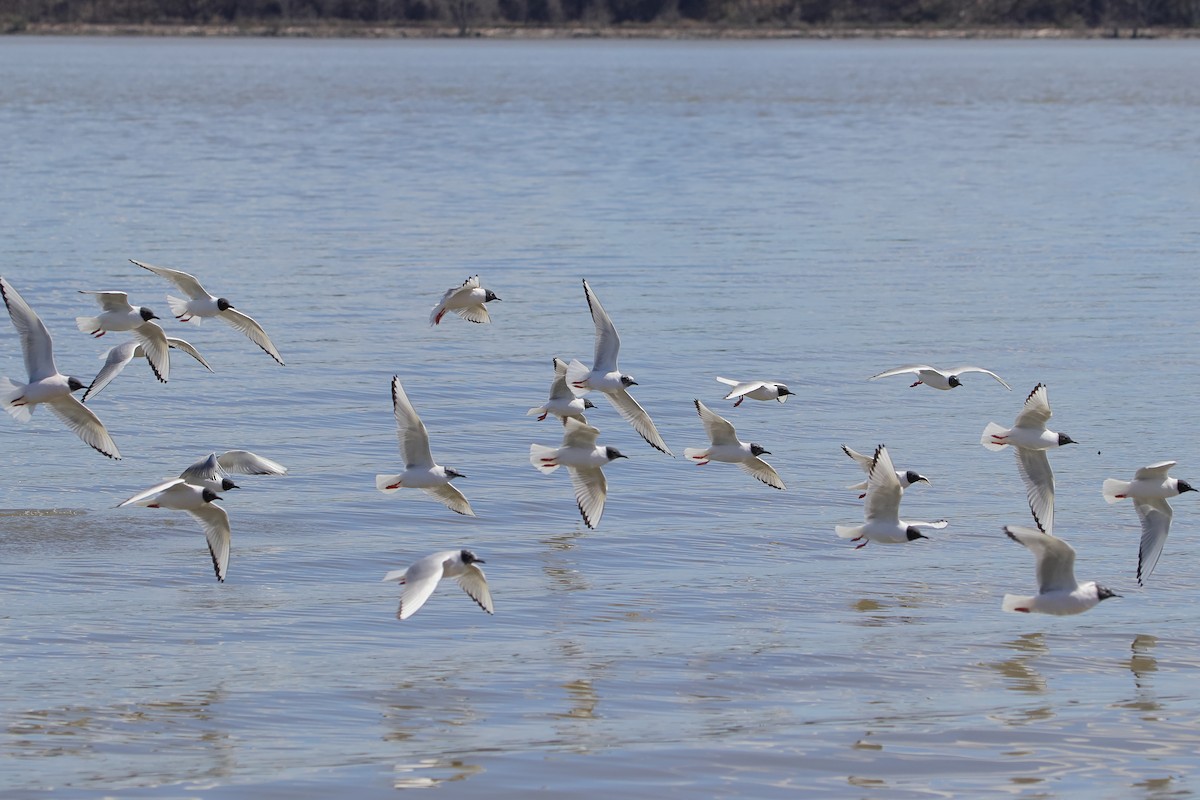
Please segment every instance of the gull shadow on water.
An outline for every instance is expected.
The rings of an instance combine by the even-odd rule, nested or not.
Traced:
[[[1049,655],[1050,651],[1042,631],[1022,635],[1003,644],[1015,652],[1015,656],[983,665],[999,674],[1003,678],[1005,689],[1022,695],[1041,696],[1049,695],[1049,687],[1047,681],[1034,665],[1040,659]],[[1010,708],[1001,713],[993,714],[991,718],[1007,726],[1018,726],[1045,721],[1056,717],[1051,704],[1020,708]]]
[[[883,594],[872,597],[863,597],[851,603],[850,609],[862,615],[852,618],[854,624],[866,627],[882,627],[925,622],[924,618],[906,612],[926,606],[926,600],[920,595],[909,593],[898,593],[896,594]]]
[[[1158,661],[1152,653],[1158,643],[1158,638],[1151,635],[1138,634],[1132,641],[1128,667],[1133,676],[1135,693],[1133,699],[1115,704],[1117,706],[1143,712],[1148,716],[1142,717],[1148,721],[1159,721],[1158,713],[1164,709],[1162,703],[1154,691],[1154,674],[1158,672]]]

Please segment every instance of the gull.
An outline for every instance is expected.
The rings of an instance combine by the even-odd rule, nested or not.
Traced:
[[[540,415],[537,420],[542,421],[550,414],[557,416],[565,423],[567,417],[572,417],[586,424],[586,419],[583,414],[583,410],[596,407],[589,399],[576,397],[567,386],[566,379],[567,363],[561,359],[554,357],[553,362],[555,378],[551,385],[549,399],[541,406],[532,408],[527,412],[527,416]]]
[[[965,373],[983,373],[989,375],[1006,388],[1011,390],[1010,386],[994,372],[979,367],[965,366],[943,371],[927,365],[910,365],[889,370],[870,377],[868,381],[901,374],[911,373],[917,376],[917,380],[909,388],[924,384],[939,390],[947,390],[960,386],[961,382],[959,376]]]
[[[118,504],[117,508],[132,505],[154,508],[162,508],[185,511],[199,522],[204,531],[217,580],[224,583],[229,560],[231,533],[227,512],[219,506],[213,505],[213,501],[223,499],[211,488],[192,484],[180,478],[167,481],[152,487]]]
[[[1037,530],[1018,526],[1005,526],[1004,531],[1009,538],[1023,545],[1035,554],[1037,561],[1038,594],[1034,596],[1005,595],[1001,604],[1004,611],[1024,613],[1042,613],[1054,615],[1074,615],[1088,610],[1103,600],[1120,596],[1093,580],[1079,585],[1074,574],[1075,550],[1065,541]]]
[[[530,463],[543,474],[550,474],[560,466],[567,466],[579,509],[586,526],[594,530],[598,526],[603,512],[607,493],[607,482],[601,467],[616,459],[627,457],[611,446],[597,446],[596,441],[600,431],[573,418],[566,418],[564,422],[565,429],[562,447],[555,448],[533,443],[530,448]]]
[[[141,306],[134,307],[129,303],[127,293],[116,291],[84,291],[79,293],[93,295],[104,311],[96,317],[77,316],[76,323],[79,330],[98,338],[109,332],[129,331],[141,346],[144,355],[158,380],[165,383],[169,377],[169,348],[164,331],[151,320],[159,319],[149,308]]]
[[[931,483],[926,477],[912,470],[901,471],[897,469],[896,474],[902,489],[906,489],[916,482]],[[873,458],[857,452],[845,445],[841,445],[843,452],[859,464],[865,473],[870,474]],[[864,481],[846,488],[863,492],[858,499],[864,499],[869,481]]]
[[[408,398],[397,376],[393,376],[391,385],[394,413],[397,422],[400,450],[406,468],[400,474],[376,476],[376,486],[381,492],[392,493],[402,488],[418,488],[435,497],[454,512],[469,516],[475,516],[468,501],[462,493],[450,483],[451,479],[465,476],[451,468],[440,466],[435,463],[430,451],[427,430]]]
[[[1168,477],[1167,472],[1176,465],[1176,461],[1165,461],[1146,466],[1136,471],[1133,482],[1110,479],[1104,481],[1102,490],[1105,500],[1111,504],[1127,498],[1132,499],[1142,527],[1137,573],[1138,585],[1144,585],[1143,580],[1151,574],[1162,552],[1174,512],[1165,499],[1195,490],[1187,481]]]
[[[0,376],[0,403],[8,413],[21,422],[28,422],[36,405],[44,404],[90,447],[111,458],[120,459],[120,453],[105,427],[93,412],[70,394],[84,388],[85,384],[79,378],[60,374],[54,362],[52,339],[42,320],[4,278],[0,277],[0,291],[14,326],[20,336],[29,380],[28,384],[19,384]]]
[[[129,341],[112,348],[103,356],[105,363],[88,388],[82,398],[84,402],[98,394],[118,375],[133,358],[145,356],[145,349],[139,341]],[[194,358],[211,373],[213,369],[193,345],[184,340],[167,336],[166,341],[168,347],[181,350]]]
[[[455,578],[464,591],[488,614],[494,614],[493,603],[484,573],[477,565],[485,562],[468,549],[441,551],[422,558],[407,568],[388,572],[382,580],[398,582],[404,586],[396,617],[401,620],[409,619],[427,601],[443,577]]]
[[[195,277],[183,271],[149,265],[130,258],[131,263],[148,270],[172,282],[188,296],[187,300],[168,295],[167,300],[172,312],[180,321],[198,324],[206,317],[217,317],[226,322],[245,335],[282,366],[284,361],[264,330],[254,319],[237,310],[226,298],[214,296],[207,292]]]
[[[451,312],[470,322],[477,323],[490,323],[490,317],[485,304],[495,300],[500,300],[492,290],[480,287],[480,279],[478,275],[467,278],[461,286],[452,287],[446,291],[440,301],[433,309],[430,316],[430,326],[437,326],[447,311]]]
[[[179,477],[193,485],[197,485],[217,491],[227,491],[234,488],[240,488],[227,476],[231,473],[250,475],[283,475],[287,473],[287,468],[276,462],[245,450],[230,450],[219,455],[214,452],[185,469]]]
[[[684,455],[700,466],[706,465],[711,461],[734,463],[756,479],[771,487],[781,490],[786,488],[778,473],[766,462],[759,457],[764,454],[771,454],[762,445],[740,441],[732,424],[712,411],[697,399],[694,403],[711,442],[708,448],[685,448]]]
[[[718,376],[715,380],[733,388],[723,399],[727,400],[737,398],[734,407],[739,406],[747,397],[761,401],[776,400],[780,403],[784,403],[788,395],[795,394],[784,384],[779,382],[765,381],[737,381]]]
[[[989,450],[998,451],[1009,445],[1014,447],[1021,477],[1026,486],[1029,506],[1039,529],[1048,534],[1053,534],[1054,492],[1054,477],[1045,450],[1075,442],[1068,435],[1047,430],[1046,423],[1052,414],[1049,404],[1046,385],[1039,383],[1030,393],[1012,428],[1007,429],[990,421],[981,436],[981,444]]]
[[[569,387],[576,397],[581,397],[588,392],[595,390],[604,393],[620,414],[652,446],[669,455],[674,456],[660,435],[648,414],[627,391],[628,387],[638,385],[631,376],[620,372],[617,362],[620,345],[620,339],[610,318],[584,279],[583,285],[595,327],[595,345],[593,366],[590,370],[578,360],[572,360],[568,366],[566,378]]]
[[[857,541],[866,539],[854,549],[863,548],[871,541],[889,544],[907,542],[926,537],[919,530],[924,527],[938,529],[945,528],[949,523],[944,519],[933,522],[919,522],[899,520],[899,508],[903,490],[896,470],[884,445],[878,445],[870,467],[864,512],[865,522],[859,526],[835,526],[838,537]]]

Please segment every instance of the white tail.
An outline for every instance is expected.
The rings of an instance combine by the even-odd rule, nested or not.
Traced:
[[[376,486],[379,491],[386,493],[392,493],[399,490],[399,486],[392,487],[399,482],[401,475],[376,475]]]
[[[577,388],[573,384],[585,380],[591,370],[575,358],[568,365],[566,372],[566,378],[568,389],[573,393],[575,397],[581,397],[587,393],[590,389]]]
[[[858,537],[861,532],[861,526],[843,526],[839,525],[835,527],[835,531],[838,537],[846,539],[853,539]]]
[[[1007,612],[1030,613],[1036,598],[1032,596],[1022,596],[1005,594],[1002,603],[1002,610]]]
[[[1122,498],[1118,495],[1125,495],[1128,491],[1130,487],[1130,482],[1114,479],[1107,479],[1103,482],[1102,491],[1104,498],[1110,505],[1119,502]]]
[[[533,407],[527,412],[527,416],[539,416],[544,413],[548,413],[546,407]]]
[[[859,491],[865,491],[868,487],[868,481],[865,481],[846,487],[848,490]]]
[[[558,448],[550,447],[534,443],[530,445],[530,463],[537,469],[544,474],[550,474],[560,466],[556,463],[547,463],[542,459],[556,457]]]
[[[685,448],[683,452],[685,457],[689,459],[694,459],[698,461],[702,460],[706,460],[707,452],[708,452],[707,448]]]
[[[27,422],[31,420],[32,407],[27,405],[13,406],[12,402],[20,397],[24,389],[25,384],[16,384],[6,377],[0,377],[0,402],[3,406],[4,410],[20,422]]]
[[[732,380],[719,376],[715,378],[717,381],[730,386],[737,386],[739,381]]]
[[[187,308],[188,300],[178,298],[171,295],[167,295],[167,301],[173,315],[177,317],[181,317],[187,315]],[[192,314],[187,321],[197,325],[201,322],[201,318]]]
[[[101,330],[101,324],[98,317],[89,317],[81,316],[76,318],[77,328],[82,332],[91,334]]]
[[[981,437],[981,444],[986,448],[993,451],[999,451],[1008,445],[996,443],[992,438],[993,434],[1000,436],[1005,435],[1009,430],[994,422],[989,422],[985,428]]]
[[[382,580],[383,582],[392,581],[398,581],[403,582],[405,576],[408,568],[404,569],[394,570],[387,573]]]

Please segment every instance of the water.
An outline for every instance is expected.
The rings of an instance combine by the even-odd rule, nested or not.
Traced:
[[[1145,591],[1134,583],[1138,529],[1133,509],[1103,503],[1100,482],[1169,457],[1194,481],[1200,460],[1190,408],[1198,388],[1195,252],[1200,216],[1200,49],[1188,42],[388,42],[5,39],[0,45],[0,265],[54,333],[59,367],[90,379],[116,334],[95,343],[74,329],[73,316],[93,313],[77,289],[121,289],[163,314],[168,285],[125,259],[184,268],[262,322],[289,364],[281,368],[227,325],[167,326],[210,358],[216,375],[181,357],[164,387],[135,362],[93,404],[127,458],[113,463],[87,449],[42,410],[30,426],[0,419],[0,721],[0,793],[16,797],[381,797],[432,785],[455,797],[664,797],[1193,796],[1200,734],[1194,601],[1199,542],[1194,499],[1182,496],[1164,556]],[[698,396],[767,448],[789,490],[777,493],[724,464],[699,469],[651,451],[603,401],[590,418],[631,458],[609,467],[610,499],[599,531],[582,528],[565,475],[539,476],[526,462],[530,442],[555,443],[558,427],[523,415],[546,396],[552,356],[591,358],[592,330],[579,280],[587,277],[623,335],[622,367],[641,382],[635,391],[677,454],[704,436],[690,400]],[[1001,614],[1000,596],[1033,588],[1033,558],[999,531],[1030,520],[1012,457],[978,446],[987,421],[1010,422],[1037,381],[1049,384],[1055,426],[1081,443],[1051,455],[1058,481],[1056,531],[1078,548],[1080,577],[1100,579],[1124,595],[1076,619]],[[244,478],[226,500],[234,531],[228,583],[216,584],[198,527],[183,514],[112,506],[215,449],[246,447],[290,466],[286,478]],[[880,444],[934,482],[906,493],[906,516],[952,520],[927,543],[853,551],[832,529],[861,519],[850,485],[862,476],[838,448]],[[457,468],[479,519],[460,518],[421,494],[380,495],[372,477],[400,466],[387,388],[398,373],[429,429],[436,458]],[[467,545],[485,559],[498,613],[488,618],[451,584],[402,625],[385,572],[438,549]],[[983,375],[948,394],[865,377],[910,362],[982,364],[1014,384],[1011,394]],[[500,296],[491,326],[426,322],[440,292],[477,272]],[[799,395],[785,405],[723,403],[714,375],[784,379]],[[24,377],[17,338],[0,324],[0,373]]]

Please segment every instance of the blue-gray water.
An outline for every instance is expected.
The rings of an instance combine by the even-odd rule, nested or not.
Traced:
[[[289,364],[281,368],[227,325],[165,323],[210,358],[215,376],[180,356],[165,387],[135,362],[93,403],[126,457],[117,464],[88,449],[42,409],[28,426],[0,418],[0,794],[17,797],[381,797],[436,784],[450,797],[1182,797],[1198,792],[1200,507],[1183,495],[1162,561],[1143,591],[1134,580],[1139,525],[1131,507],[1105,505],[1100,482],[1170,458],[1179,477],[1200,479],[1197,433],[1200,45],[1168,42],[775,43],[68,40],[0,40],[0,270],[51,327],[61,370],[90,379],[117,333],[93,342],[73,325],[93,304],[76,289],[120,289],[166,316],[167,284],[126,259],[185,269],[264,324]],[[677,453],[704,440],[691,400],[699,397],[768,449],[789,490],[776,493],[726,464],[698,468],[651,451],[602,399],[590,418],[631,459],[611,465],[609,503],[598,531],[582,527],[565,474],[541,476],[527,464],[530,442],[556,443],[561,428],[524,415],[546,397],[553,355],[591,360],[592,328],[579,279],[587,277],[616,323],[637,395]],[[1030,520],[1013,457],[978,445],[988,420],[1009,424],[1036,382],[1048,383],[1056,427],[1080,442],[1051,454],[1058,481],[1056,531],[1078,549],[1078,572],[1124,594],[1077,618],[1003,615],[1000,596],[1034,588],[1033,558],[1000,530]],[[243,446],[287,464],[286,478],[244,478],[225,501],[234,529],[228,583],[216,584],[198,525],[182,513],[112,506],[208,452]],[[832,528],[862,519],[851,485],[862,477],[838,445],[865,451],[884,441],[898,463],[932,478],[905,494],[905,516],[952,520],[928,542],[855,551]],[[480,516],[460,518],[420,493],[379,494],[372,477],[400,466],[387,383],[397,373],[429,429],[435,457],[467,474],[459,483]],[[497,614],[489,618],[450,583],[404,624],[383,573],[436,550],[461,545],[486,558]],[[988,366],[1014,384],[1010,393],[983,375],[948,393],[866,376],[911,361]],[[490,327],[426,319],[441,291],[476,273],[500,295]],[[724,402],[714,375],[785,380],[799,394],[785,405]],[[0,318],[0,373],[24,380],[18,339]]]

